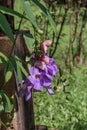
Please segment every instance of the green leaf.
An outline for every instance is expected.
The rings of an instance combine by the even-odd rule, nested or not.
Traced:
[[[55,31],[57,32],[57,28],[56,24],[51,15],[47,9],[47,8],[43,6],[40,2],[36,0],[32,0],[33,3],[38,7],[39,7],[42,12],[46,15],[49,20],[50,23],[54,30]]]
[[[28,18],[34,27],[38,30],[39,29],[37,24],[36,21],[35,16],[34,18],[33,12],[31,8],[30,3],[27,1],[23,2],[24,3],[23,7],[24,5],[24,10]]]
[[[47,12],[47,16],[52,27],[53,27],[54,31],[58,32],[57,31],[57,27],[52,17],[48,11]]]
[[[21,63],[19,65],[22,72],[27,78],[28,74],[27,72]]]
[[[4,63],[3,62],[1,57],[0,60],[0,64]]]
[[[6,62],[8,62],[9,58],[8,60],[8,57],[1,52],[0,53],[0,61],[2,57]]]
[[[29,50],[33,49],[33,47],[35,40],[33,36],[31,35],[33,34],[27,33],[23,35],[25,36],[24,37],[26,45]]]
[[[4,110],[4,107],[2,99],[1,90],[0,93],[0,116]]]
[[[18,12],[4,6],[0,6],[0,11],[5,14],[7,14],[13,16],[19,16],[17,17],[28,19],[26,17]]]
[[[15,71],[17,72],[17,65],[16,60],[14,56],[10,56],[9,59]]]
[[[1,94],[4,101],[5,107],[4,105],[5,109],[5,112],[11,112],[13,107],[13,106],[8,96],[3,92]]]
[[[36,0],[32,0],[33,3],[38,7],[39,7],[42,12],[46,15],[47,15],[47,10],[40,2]]]
[[[7,33],[6,34],[14,44],[14,37],[10,26],[5,16],[1,13],[0,14],[0,28],[5,32],[3,33]]]
[[[13,71],[13,67],[11,63],[9,62],[8,61],[5,65],[4,76],[5,74],[5,83],[9,81],[9,80],[12,76]]]
[[[0,63],[4,65],[5,66],[8,62],[9,61],[8,57],[1,52],[0,53]]]
[[[0,115],[3,113],[4,109],[3,102],[0,102]]]
[[[20,57],[16,56],[15,55],[17,66],[22,73],[23,73],[27,78],[28,74],[24,67],[22,63],[22,59]]]
[[[19,66],[20,62],[18,61],[16,61],[17,65],[17,74],[18,80],[21,84],[22,80],[22,73],[20,68],[20,64]]]

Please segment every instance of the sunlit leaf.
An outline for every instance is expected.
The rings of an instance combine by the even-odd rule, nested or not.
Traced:
[[[50,23],[54,30],[55,31],[57,31],[57,27],[50,13],[47,11],[47,15]]]
[[[33,47],[35,40],[33,36],[31,35],[33,34],[26,34],[28,33],[24,34],[24,37],[26,45],[29,50],[32,49],[33,49]]]
[[[18,80],[21,84],[22,80],[22,74],[19,64],[21,63],[18,61],[16,61],[17,65],[17,74]]]
[[[47,8],[43,6],[40,2],[36,0],[32,0],[33,3],[40,8],[41,11],[46,15],[49,20],[50,23],[54,30],[55,31],[57,31],[57,27],[55,22],[52,17]]]
[[[12,76],[13,71],[13,67],[11,63],[9,62],[8,61],[5,65],[4,75],[5,77],[5,83],[9,81],[9,80]]]
[[[29,1],[25,1],[23,7],[24,5],[24,10],[28,18],[34,27],[38,30],[39,29],[37,24],[36,21],[35,16],[34,18],[33,12],[30,5]]]
[[[8,57],[1,52],[0,53],[0,60],[3,58],[7,63],[9,59],[8,58]]]

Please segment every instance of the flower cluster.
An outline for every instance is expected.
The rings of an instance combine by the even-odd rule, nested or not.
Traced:
[[[57,71],[58,73],[58,68],[56,64],[54,59],[49,57],[47,53],[47,48],[53,43],[49,40],[47,40],[43,42],[40,45],[41,55],[35,56],[34,59],[33,67],[32,65],[29,71],[29,75],[30,74],[26,79],[22,81],[24,85],[20,91],[20,95],[23,96],[25,96],[26,101],[30,99],[31,97],[31,91],[32,89],[36,91],[42,91],[42,90],[44,86],[47,90],[49,94],[53,94],[53,92],[51,86],[53,75],[55,78]]]

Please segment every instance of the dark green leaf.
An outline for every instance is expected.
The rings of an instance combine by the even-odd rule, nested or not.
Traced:
[[[14,56],[10,56],[9,58],[12,65],[15,71],[17,72],[17,65],[16,60]]]
[[[18,12],[4,6],[0,6],[0,11],[5,14],[8,14],[12,16],[18,16],[18,17],[27,19],[27,18]]]
[[[4,108],[5,112],[11,112],[13,107],[13,106],[8,96],[2,91],[1,92],[2,97],[4,104]],[[10,85],[9,87],[11,87]]]
[[[18,69],[19,69],[27,78],[28,74],[24,67],[22,63],[22,59],[20,57],[16,56],[15,56]]]
[[[4,93],[4,99],[6,103],[5,106],[5,112],[11,112],[13,107],[13,105],[12,105],[10,100],[8,96]]]
[[[22,64],[19,64],[21,70],[23,74],[27,77],[28,75],[27,71],[25,69]]]
[[[0,116],[4,110],[3,102],[0,102]]]
[[[6,34],[8,36],[13,43],[14,41],[14,37],[10,26],[5,16],[1,13],[0,14],[0,27]]]
[[[4,110],[4,108],[2,99],[1,90],[0,93],[0,116]]]
[[[33,3],[42,10],[43,14],[44,12],[46,16],[47,14],[47,10],[40,2],[36,0],[32,0]]]

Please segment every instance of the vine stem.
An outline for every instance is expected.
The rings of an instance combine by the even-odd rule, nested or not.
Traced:
[[[86,25],[86,21],[87,9],[84,10],[84,15],[83,16],[81,29],[79,35],[78,39],[79,37],[79,39],[78,52],[77,52],[79,57],[80,57],[82,48],[82,43],[83,45],[82,41],[82,37],[84,30],[84,29]]]
[[[53,52],[52,51],[51,56],[52,58],[55,53],[57,49],[57,47],[59,43],[59,41],[62,31],[65,21],[68,9],[66,7],[65,12],[62,23],[61,24],[60,30],[58,34],[57,38]]]

